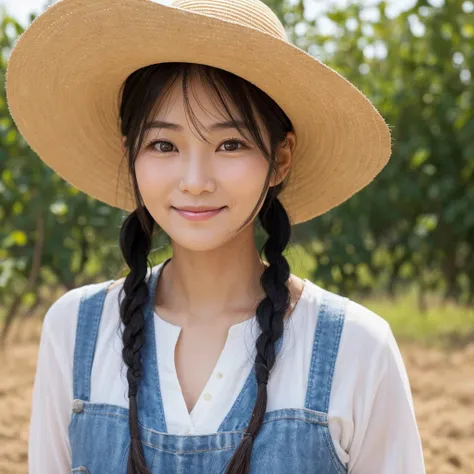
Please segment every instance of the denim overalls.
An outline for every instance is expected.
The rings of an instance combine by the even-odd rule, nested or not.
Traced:
[[[276,474],[326,474],[347,473],[347,468],[339,459],[334,448],[328,426],[328,410],[333,373],[339,345],[347,299],[325,290],[318,317],[304,409],[280,409],[267,412],[253,446],[250,472]],[[256,379],[253,367],[233,406],[215,433],[204,435],[168,435],[160,390],[153,310],[156,282],[165,262],[154,267],[148,280],[150,295],[145,311],[146,341],[142,349],[143,377],[140,381],[137,397],[140,435],[148,468],[154,474],[216,474],[223,473],[249,422],[256,398]],[[128,408],[109,404],[90,402],[90,378],[95,345],[103,304],[108,286],[115,280],[84,286],[79,309],[73,368],[73,403],[69,431],[69,436],[72,453],[72,471],[93,474],[126,474],[130,440]],[[276,351],[281,348],[283,336],[276,342]]]

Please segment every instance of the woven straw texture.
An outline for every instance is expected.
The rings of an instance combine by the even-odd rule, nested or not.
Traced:
[[[383,119],[367,98],[341,75],[289,42],[283,26],[273,12],[260,0],[181,0],[168,7],[149,0],[61,0],[37,17],[18,40],[11,54],[7,68],[6,87],[9,110],[21,133],[40,158],[72,185],[99,200],[127,211],[134,209],[126,162],[123,158],[118,121],[120,87],[130,73],[139,68],[155,63],[177,61],[205,64],[227,70],[256,85],[276,101],[293,123],[297,141],[288,186],[280,196],[293,224],[301,223],[317,216],[342,203],[373,180],[388,161],[391,151],[390,132]]]

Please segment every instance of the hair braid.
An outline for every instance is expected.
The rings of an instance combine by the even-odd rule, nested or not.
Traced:
[[[225,474],[245,474],[249,473],[251,454],[254,440],[261,426],[266,411],[267,401],[267,382],[276,358],[274,345],[283,333],[284,327],[284,318],[290,305],[290,292],[287,286],[287,282],[290,276],[290,267],[283,253],[291,238],[291,225],[287,214],[283,206],[277,198],[273,198],[270,192],[259,214],[259,219],[268,236],[263,249],[269,265],[262,274],[261,283],[267,296],[259,303],[256,313],[258,323],[262,331],[256,342],[257,355],[255,361],[255,367],[257,383],[257,398],[247,430],[229,463]]]
[[[145,320],[143,310],[148,298],[148,287],[145,280],[147,269],[148,257],[151,247],[151,238],[153,226],[153,218],[148,212],[140,209],[133,212],[123,222],[120,233],[120,247],[125,260],[131,270],[124,281],[123,288],[125,295],[120,305],[120,314],[121,320],[124,325],[122,358],[128,367],[127,373],[129,404],[129,422],[131,438],[130,450],[128,461],[127,474],[151,474],[146,465],[142,444],[139,436],[138,413],[136,396],[138,389],[138,383],[142,376],[142,368],[140,354],[140,349],[144,343],[145,336],[144,332]]]

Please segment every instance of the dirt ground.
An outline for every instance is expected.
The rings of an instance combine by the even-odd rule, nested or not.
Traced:
[[[408,371],[414,397],[418,421],[424,447],[425,459],[428,474],[473,474],[474,466],[474,342],[461,348],[446,350],[419,347],[413,344],[399,343]],[[21,332],[15,327],[9,338],[6,352],[0,354],[0,474],[27,473],[27,449],[29,416],[40,330],[40,323],[32,321],[23,324]]]

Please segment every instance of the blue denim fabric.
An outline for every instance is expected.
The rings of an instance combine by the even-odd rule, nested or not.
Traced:
[[[254,474],[269,473],[274,474],[305,473],[326,474],[347,473],[347,469],[337,456],[328,427],[328,411],[333,373],[343,326],[347,299],[325,290],[320,307],[309,374],[305,407],[300,409],[289,408],[268,411],[253,446],[250,472]],[[143,347],[143,377],[140,381],[137,398],[140,433],[147,465],[152,473],[206,474],[223,473],[247,426],[255,403],[257,390],[255,372],[253,367],[233,406],[215,433],[204,435],[168,435],[160,390],[153,310],[154,296],[158,275],[168,261],[154,267],[148,280],[150,296],[145,309],[146,341]],[[72,471],[93,474],[126,474],[130,440],[128,408],[109,404],[90,402],[90,378],[96,338],[107,288],[114,280],[84,286],[80,305],[74,355],[73,394],[74,399],[69,427],[69,435],[72,454]],[[283,336],[276,342],[276,352],[281,348]]]

